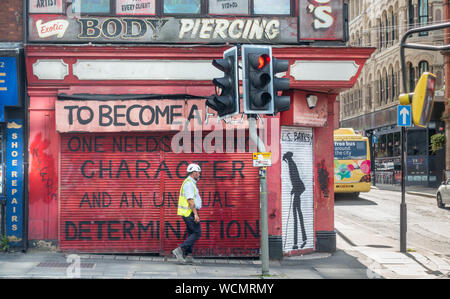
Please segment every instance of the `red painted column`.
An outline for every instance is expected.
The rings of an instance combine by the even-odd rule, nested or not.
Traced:
[[[334,236],[334,248],[335,246],[334,223],[334,141],[333,137],[334,125],[334,102],[337,95],[328,95],[328,117],[326,126],[314,128],[314,201],[315,219],[314,223],[316,236],[316,250],[329,251],[330,247],[333,248],[333,234]],[[317,238],[321,238],[325,245],[318,244],[322,241]],[[324,246],[329,248],[324,248]]]
[[[279,116],[275,117],[269,117],[266,119],[267,123],[268,137],[270,149],[272,156],[272,166],[268,167],[267,171],[268,183],[267,187],[268,201],[268,211],[269,231],[269,235],[274,236],[282,236],[282,228],[281,193],[281,159],[280,154],[281,150],[280,145],[280,141],[281,129]]]

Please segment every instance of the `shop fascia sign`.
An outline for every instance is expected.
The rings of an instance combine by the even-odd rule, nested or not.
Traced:
[[[300,17],[232,17],[180,18],[171,17],[167,18],[124,16],[112,16],[98,17],[84,16],[80,17],[29,14],[29,40],[43,42],[110,42],[131,43],[146,42],[189,43],[231,42],[246,43],[296,43],[300,40],[343,40],[343,27],[342,0],[317,0],[313,3],[301,3]]]
[[[221,42],[225,41],[242,42],[297,42],[297,23],[296,18],[240,18],[236,19],[216,18],[153,18],[131,17],[93,17],[67,18],[58,18],[36,15],[31,15],[30,20],[30,41],[65,41],[78,42],[82,41],[115,42],[125,42],[129,43],[138,42]]]
[[[169,99],[167,100],[58,100],[55,105],[56,115],[56,130],[61,133],[72,132],[117,132],[140,131],[178,131],[186,127],[200,131],[208,128],[210,129],[221,124],[221,122],[216,115],[205,106],[204,100],[192,100],[186,101],[183,99],[177,100]],[[247,128],[247,124],[243,122],[238,122],[239,116],[233,119],[233,123],[243,129]]]

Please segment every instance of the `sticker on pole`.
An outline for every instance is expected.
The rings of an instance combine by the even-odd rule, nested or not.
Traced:
[[[267,152],[261,153],[263,152],[256,152],[258,153],[253,153],[253,166],[256,167],[262,167],[271,166],[271,152]]]
[[[397,110],[397,126],[411,126],[411,106],[409,105],[398,105]]]

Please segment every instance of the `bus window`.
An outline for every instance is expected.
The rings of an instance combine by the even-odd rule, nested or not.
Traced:
[[[336,141],[335,144],[335,159],[342,160],[365,159],[366,159],[367,153],[367,149],[366,142],[364,141]]]

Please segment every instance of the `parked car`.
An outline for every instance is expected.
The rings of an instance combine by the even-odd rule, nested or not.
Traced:
[[[442,182],[437,191],[436,198],[437,202],[437,206],[440,208],[445,208],[446,203],[447,204],[450,204],[450,179],[446,179],[448,180]]]

